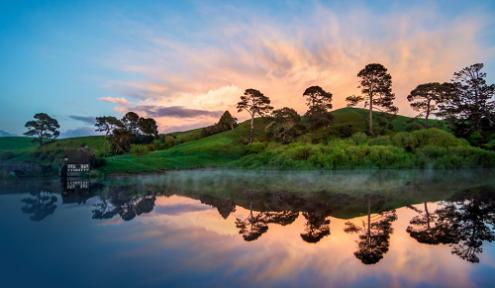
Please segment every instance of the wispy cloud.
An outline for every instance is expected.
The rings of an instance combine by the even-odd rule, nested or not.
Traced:
[[[111,103],[124,105],[128,104],[128,100],[124,98],[118,97],[102,97],[98,99],[99,101]]]

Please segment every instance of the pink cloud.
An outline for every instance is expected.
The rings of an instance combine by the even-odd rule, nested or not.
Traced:
[[[111,103],[123,105],[127,105],[128,104],[128,100],[124,98],[118,97],[102,97],[98,99],[99,101]]]

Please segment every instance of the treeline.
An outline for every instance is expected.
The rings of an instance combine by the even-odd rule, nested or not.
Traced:
[[[475,145],[480,145],[487,142],[495,131],[495,84],[487,84],[483,63],[477,63],[455,72],[451,81],[444,83],[434,82],[421,84],[411,91],[407,98],[412,108],[419,113],[416,117],[424,119],[424,127],[428,127],[429,119],[433,115],[446,120],[457,136],[465,138]],[[255,89],[246,89],[237,105],[238,112],[245,111],[250,114],[250,129],[248,142],[252,144],[254,137],[255,117],[269,117],[274,120],[267,126],[267,134],[273,139],[282,143],[290,143],[300,135],[326,126],[330,126],[332,122],[330,111],[332,107],[332,93],[318,86],[311,86],[303,92],[309,110],[301,117],[294,109],[286,107],[274,111],[269,97]],[[367,64],[358,74],[361,95],[353,95],[346,98],[348,106],[354,106],[362,102],[368,110],[368,135],[375,135],[373,117],[375,111],[386,112],[388,116],[397,114],[398,108],[393,104],[396,98],[392,90],[392,76],[382,64]]]

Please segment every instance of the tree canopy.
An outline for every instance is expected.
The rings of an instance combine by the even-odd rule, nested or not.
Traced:
[[[38,142],[40,146],[44,144],[45,140],[48,141],[57,138],[60,134],[59,130],[60,126],[57,120],[51,117],[45,113],[38,113],[34,115],[34,120],[26,122],[25,127],[29,130],[23,134],[31,137],[35,137],[34,141]]]

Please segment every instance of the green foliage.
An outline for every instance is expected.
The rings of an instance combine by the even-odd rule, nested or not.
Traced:
[[[416,140],[419,147],[428,146],[446,147],[466,145],[465,141],[457,138],[453,135],[445,131],[441,130],[437,128],[431,128],[429,129],[425,129],[414,131],[411,133]]]
[[[403,132],[399,132],[392,137],[392,143],[396,146],[406,149],[408,151],[410,151],[414,149],[418,146],[418,141],[414,136],[412,133]]]
[[[365,133],[361,132],[356,132],[358,133],[354,133],[351,137],[351,142],[352,140],[354,144],[359,145],[366,143],[368,141],[368,137]]]
[[[370,138],[370,140],[368,142],[369,145],[391,145],[392,143],[392,142],[389,136],[376,136],[378,137]]]
[[[142,144],[132,144],[130,148],[130,150],[131,154],[136,155],[144,155],[150,152],[148,145]]]

